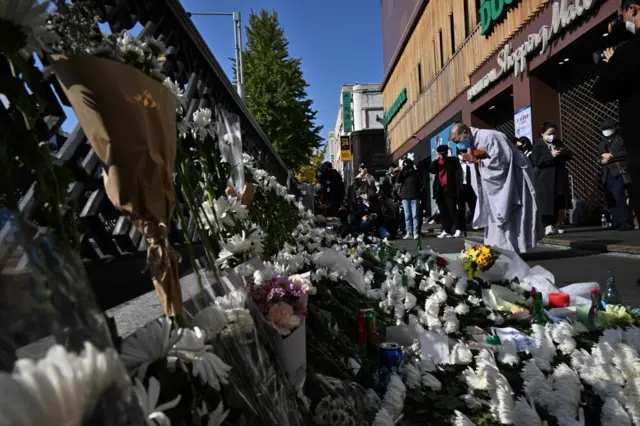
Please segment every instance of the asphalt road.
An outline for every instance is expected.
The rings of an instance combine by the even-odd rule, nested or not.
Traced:
[[[640,286],[635,283],[640,276],[640,256],[610,253],[604,253],[586,250],[545,246],[547,247],[538,247],[531,252],[521,256],[531,267],[540,265],[555,275],[556,286],[561,287],[574,283],[589,282],[597,282],[603,285],[610,274],[616,278],[616,284],[625,304],[640,308]],[[464,247],[464,239],[437,239],[435,234],[426,234],[423,238],[423,247],[429,246],[443,254],[460,252]],[[416,246],[416,242],[412,240],[398,240],[393,243],[398,247],[414,250]],[[470,242],[477,244],[478,240]]]

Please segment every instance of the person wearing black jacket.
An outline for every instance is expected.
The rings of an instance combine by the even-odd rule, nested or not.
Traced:
[[[530,158],[533,163],[537,206],[541,215],[542,223],[545,228],[545,236],[564,233],[557,225],[560,221],[560,212],[571,207],[571,199],[569,173],[566,164],[572,159],[572,154],[556,136],[557,127],[550,123],[544,123],[541,132],[541,139],[534,143]]]
[[[437,146],[435,159],[431,164],[430,169],[430,173],[435,175],[433,190],[433,197],[438,204],[441,215],[441,222],[443,227],[443,231],[437,238],[444,238],[461,237],[462,233],[466,231],[466,224],[464,218],[464,211],[460,212],[458,208],[462,178],[462,170],[458,158],[449,156],[449,147],[446,145]],[[456,231],[453,235],[453,228],[455,224]]]
[[[321,202],[316,208],[316,212],[327,217],[337,217],[339,214],[339,209],[345,196],[345,187],[341,176],[332,166],[331,162],[325,162],[317,169],[316,176],[321,188],[320,192],[322,193]]]
[[[404,212],[406,233],[404,239],[417,239],[420,233],[419,224],[421,189],[421,179],[420,174],[415,168],[412,160],[408,158],[403,161],[402,169],[397,176],[397,180],[400,185],[400,195]]]
[[[605,62],[602,73],[596,81],[593,87],[593,93],[595,98],[602,102],[619,101],[619,133],[624,144],[628,159],[627,169],[632,183],[629,188],[630,199],[632,210],[636,213],[640,212],[640,141],[637,130],[640,111],[640,0],[621,0],[621,15],[627,30],[633,34],[632,38],[616,49],[606,49],[605,54]]]
[[[631,184],[627,172],[627,155],[624,146],[624,142],[617,130],[617,123],[612,119],[607,119],[602,122],[600,127],[603,134],[603,139],[599,142],[598,153],[601,157],[600,162],[602,166],[601,171],[601,181],[605,189],[606,200],[612,216],[612,227],[621,231],[626,231],[634,229],[631,213],[627,203],[627,199],[625,187]]]

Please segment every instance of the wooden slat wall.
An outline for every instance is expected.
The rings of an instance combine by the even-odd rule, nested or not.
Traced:
[[[431,0],[420,19],[383,92],[383,101],[386,111],[391,105],[403,88],[407,88],[408,100],[392,121],[387,129],[391,154],[406,142],[459,95],[469,87],[471,74],[476,70],[513,36],[517,31],[551,0],[522,0],[517,7],[509,10],[506,17],[500,24],[496,25],[488,38],[481,35],[478,24],[475,0]],[[464,1],[467,1],[473,33],[464,41]],[[452,56],[450,29],[450,16],[453,12],[454,18],[454,27],[456,47],[456,54]],[[445,68],[440,68],[440,31],[442,31]],[[424,87],[421,91],[418,87],[417,63],[422,63],[422,79]]]

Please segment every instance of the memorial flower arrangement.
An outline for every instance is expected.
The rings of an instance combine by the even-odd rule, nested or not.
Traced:
[[[470,248],[463,252],[462,254],[464,261],[463,267],[468,279],[475,279],[479,273],[488,271],[495,263],[499,256],[499,253],[491,248],[491,246],[485,245],[478,245]]]
[[[294,330],[302,324],[307,312],[307,296],[309,289],[298,280],[293,280],[289,278],[273,275],[271,278],[263,279],[258,284],[254,281],[249,284],[249,295],[260,311],[274,328],[283,336],[287,336]]]

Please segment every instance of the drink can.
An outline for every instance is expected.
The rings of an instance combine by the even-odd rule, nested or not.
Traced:
[[[375,311],[371,308],[366,309],[362,309],[359,311],[358,322],[358,342],[361,349],[375,345],[376,335],[377,335],[376,328],[376,324]]]
[[[402,349],[399,344],[391,342],[386,342],[378,345],[378,379],[383,392],[385,392],[389,383],[390,378],[392,374],[396,374],[401,378],[404,376],[404,370],[402,360]]]

